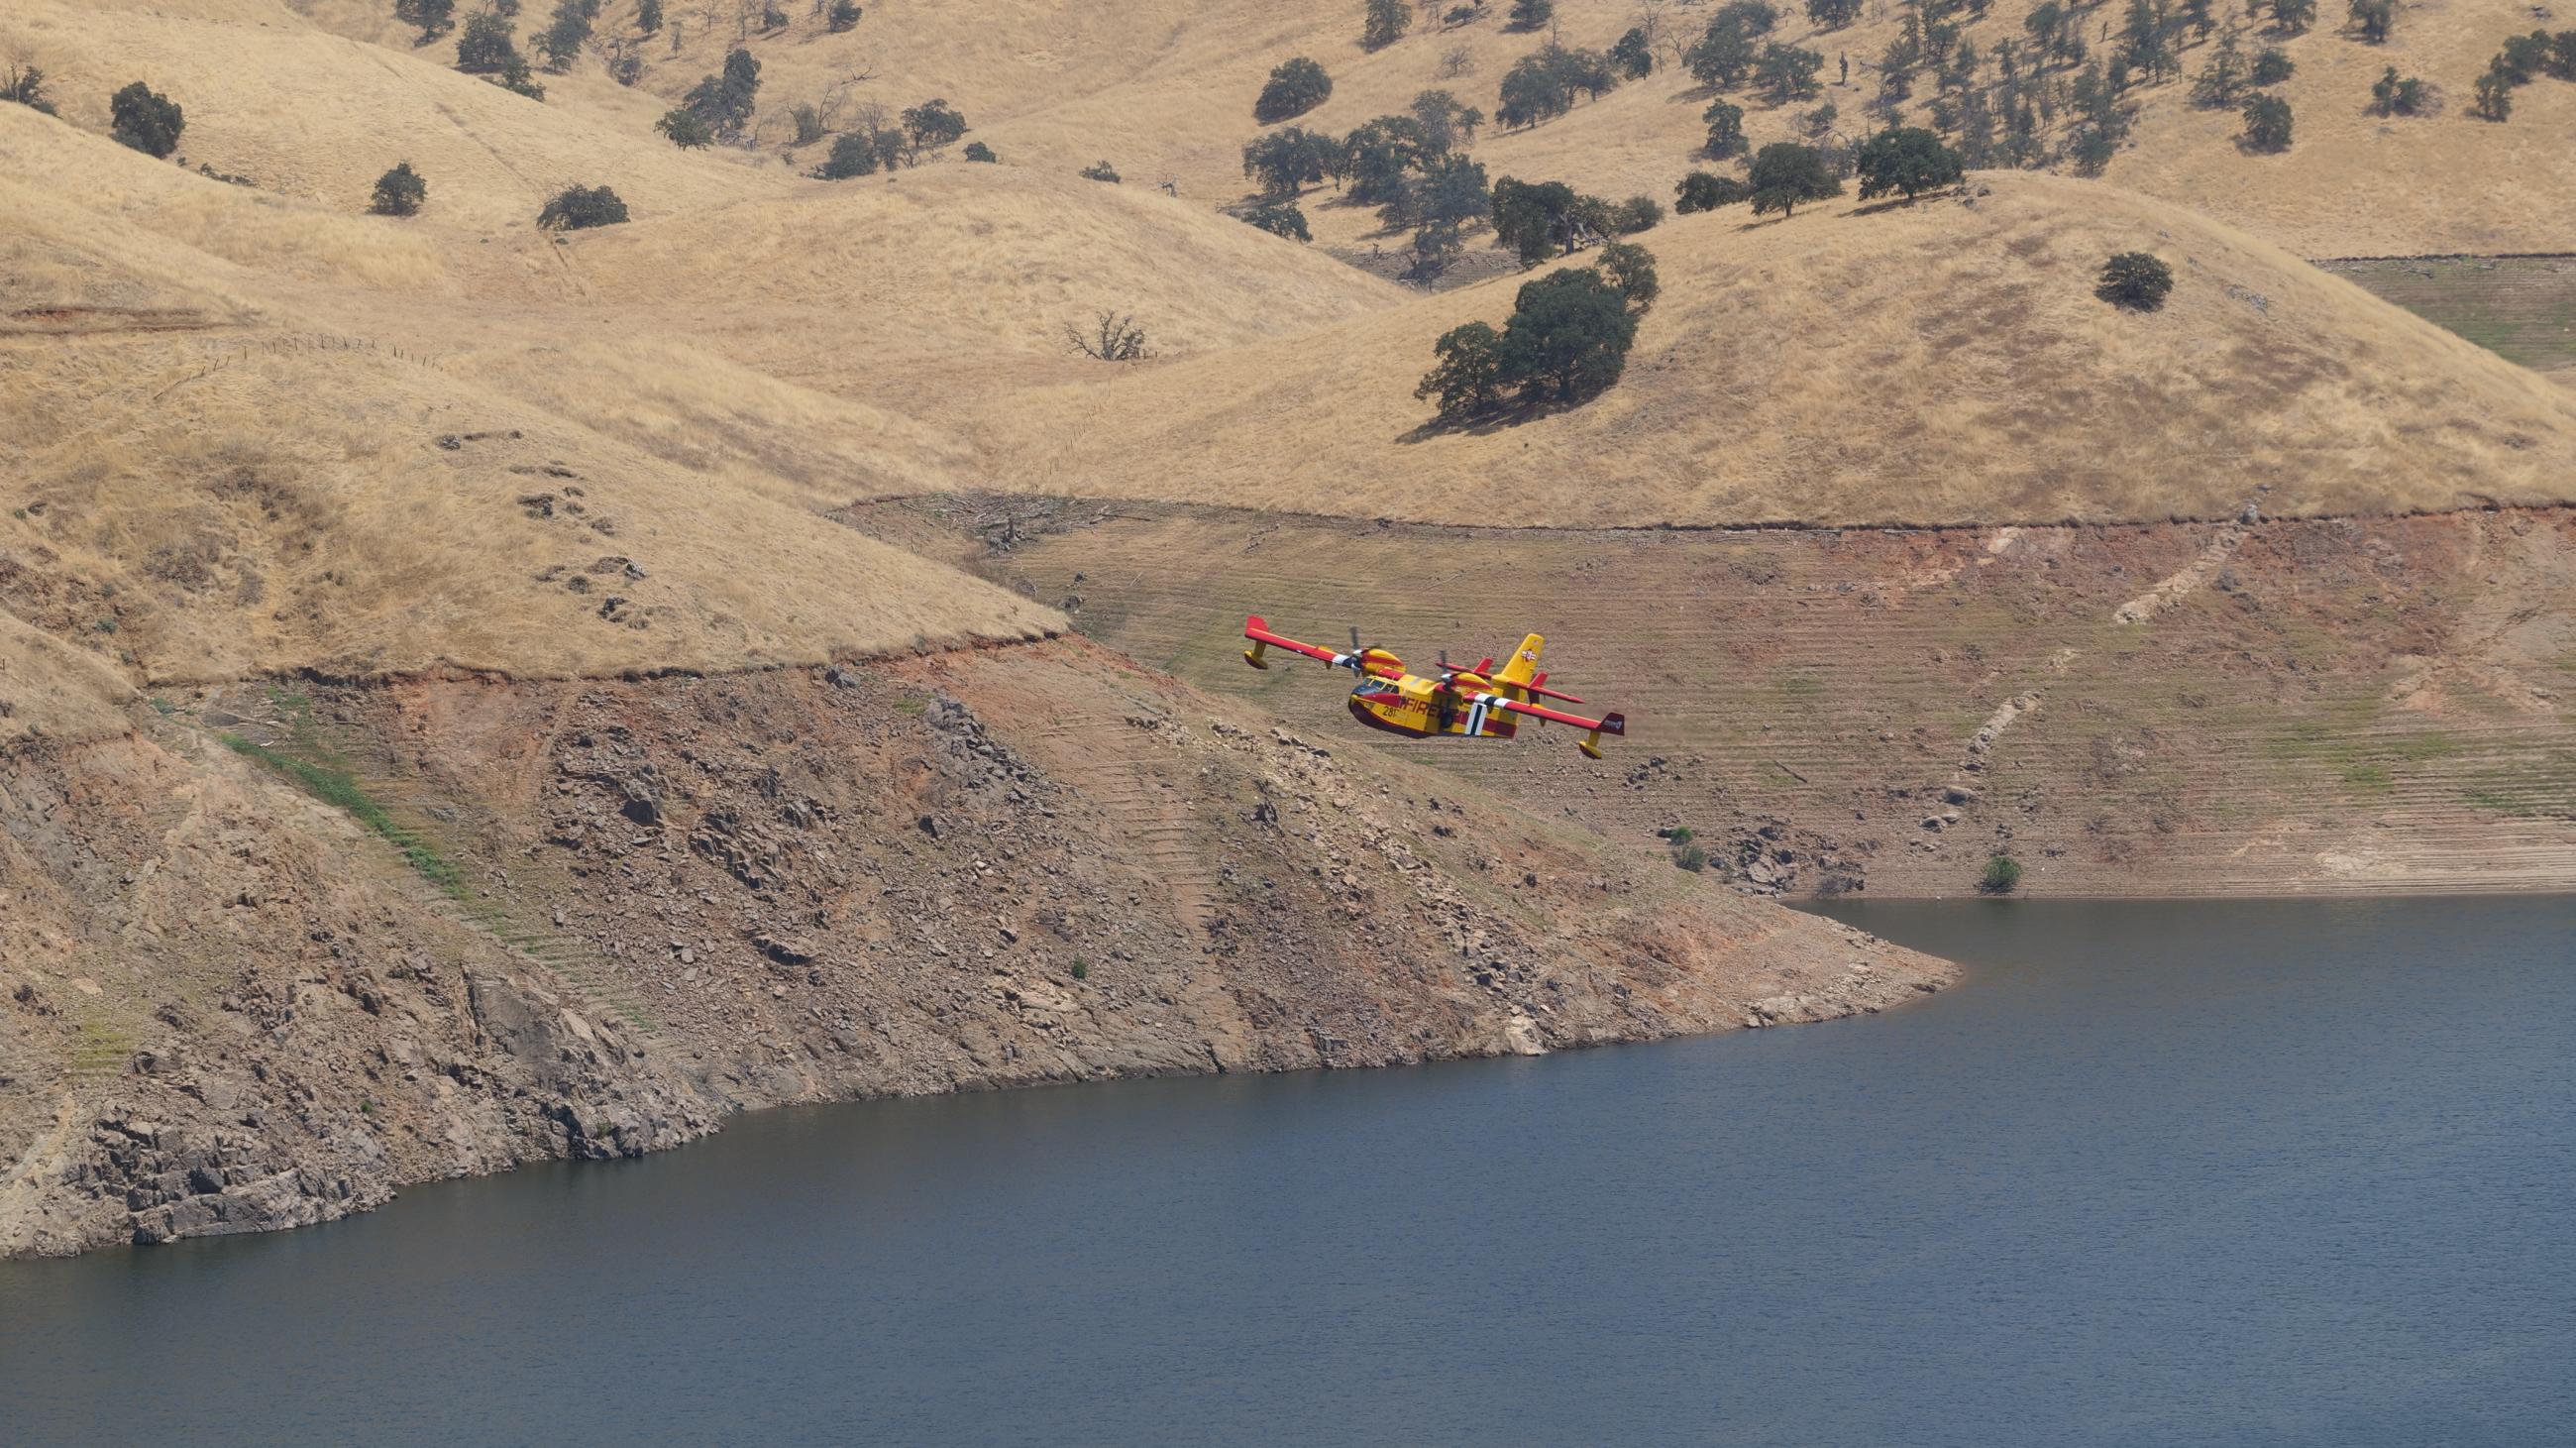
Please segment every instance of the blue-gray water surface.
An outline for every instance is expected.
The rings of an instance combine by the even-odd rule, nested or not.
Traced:
[[[1844,917],[1972,967],[1957,990],[1876,1018],[1564,1055],[1400,1071],[1143,1082],[767,1113],[664,1157],[417,1188],[380,1213],[307,1231],[0,1266],[0,1442],[824,1442],[962,1443],[2567,1444],[2576,1424],[2576,900],[2339,903],[1966,902],[1845,906]]]

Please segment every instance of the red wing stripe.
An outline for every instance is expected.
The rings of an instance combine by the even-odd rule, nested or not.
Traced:
[[[1623,733],[1624,721],[1614,716],[1603,719],[1592,719],[1509,699],[1497,694],[1480,695],[1484,702],[1508,711],[1588,729],[1598,729],[1605,733],[1618,734]]]
[[[1336,663],[1343,657],[1329,649],[1300,642],[1268,631],[1257,616],[1247,621],[1244,637],[1270,646],[1282,648],[1326,663]]]

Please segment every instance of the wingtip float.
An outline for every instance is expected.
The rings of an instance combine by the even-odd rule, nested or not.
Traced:
[[[1414,738],[1454,735],[1470,738],[1511,738],[1522,716],[1584,729],[1577,746],[1588,758],[1601,759],[1600,738],[1625,736],[1625,717],[1616,711],[1589,718],[1536,704],[1538,698],[1581,704],[1578,697],[1545,687],[1546,674],[1537,669],[1544,638],[1529,633],[1500,670],[1489,657],[1471,668],[1440,661],[1438,678],[1414,674],[1388,649],[1360,645],[1355,633],[1348,653],[1310,644],[1272,632],[1261,615],[1248,617],[1243,636],[1252,642],[1242,655],[1251,668],[1267,670],[1267,650],[1280,648],[1359,675],[1348,702],[1353,717],[1365,725]]]

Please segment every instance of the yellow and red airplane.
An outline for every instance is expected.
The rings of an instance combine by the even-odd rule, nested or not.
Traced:
[[[1293,640],[1269,631],[1264,617],[1249,616],[1243,635],[1253,643],[1242,655],[1253,668],[1267,670],[1266,649],[1282,648],[1361,675],[1348,701],[1351,714],[1365,725],[1416,738],[1447,734],[1476,738],[1512,738],[1517,731],[1516,715],[1570,725],[1587,731],[1577,746],[1588,758],[1601,759],[1600,737],[1624,735],[1624,717],[1615,711],[1595,720],[1537,705],[1534,697],[1581,704],[1577,697],[1544,687],[1547,675],[1536,668],[1545,640],[1537,633],[1527,635],[1508,663],[1498,672],[1491,657],[1470,668],[1449,665],[1443,655],[1438,679],[1411,674],[1392,651],[1360,645],[1354,629],[1352,650],[1346,653]]]

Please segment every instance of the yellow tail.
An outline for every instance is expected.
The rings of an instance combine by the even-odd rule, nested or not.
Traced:
[[[1526,636],[1515,653],[1494,676],[1499,683],[1526,685],[1535,675],[1544,642],[1542,635],[1533,633]]]

